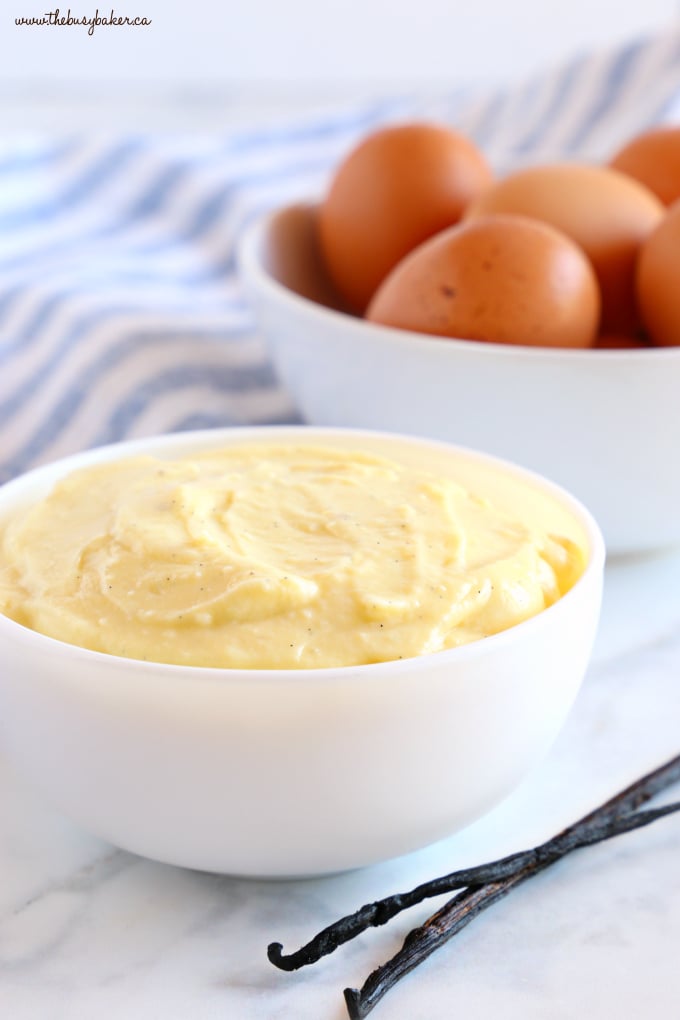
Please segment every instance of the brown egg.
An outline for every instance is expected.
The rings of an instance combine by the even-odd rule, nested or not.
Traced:
[[[638,301],[643,322],[653,342],[665,346],[680,346],[680,200],[668,209],[668,213],[642,247],[638,263],[636,280]]]
[[[609,165],[632,177],[647,187],[667,206],[671,205],[676,199],[680,199],[680,126],[665,126],[654,128],[639,134],[627,143],[614,157]]]
[[[577,164],[561,163],[527,168],[514,173],[494,185],[470,205],[465,215],[466,219],[491,213],[510,213],[535,217],[562,231],[580,246],[590,258],[599,281],[602,298],[602,331],[634,332],[639,320],[635,300],[634,280],[636,256],[640,245],[663,216],[664,206],[648,189],[624,174],[610,168]]]
[[[352,311],[362,313],[380,282],[402,257],[427,238],[458,221],[467,203],[492,181],[492,175],[484,156],[470,140],[445,126],[426,123],[409,123],[381,129],[364,139],[339,166],[320,210],[319,223],[321,250],[331,278]]]
[[[488,216],[447,229],[406,256],[381,285],[370,304],[367,314],[369,321],[428,334],[501,343],[561,347],[588,347],[594,342],[600,310],[599,290],[592,267],[583,253],[569,238],[547,225],[523,216]]]

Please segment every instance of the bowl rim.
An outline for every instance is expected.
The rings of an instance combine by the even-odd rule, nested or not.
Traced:
[[[370,322],[360,317],[319,303],[298,293],[279,281],[265,269],[260,255],[275,218],[290,210],[316,208],[318,201],[300,200],[270,209],[255,216],[245,227],[237,238],[236,251],[237,263],[243,279],[308,318],[325,320],[366,330],[377,339],[408,348],[418,347],[440,352],[450,349],[468,352],[474,351],[482,357],[500,357],[547,361],[551,361],[567,358],[571,361],[611,360],[625,362],[664,358],[672,360],[680,357],[680,346],[647,346],[635,348],[576,348],[537,346],[434,336]]]
[[[585,505],[564,487],[540,474],[504,458],[442,440],[390,431],[347,427],[272,424],[180,431],[129,439],[84,450],[38,466],[0,485],[0,526],[4,517],[3,507],[7,491],[11,495],[44,476],[55,475],[55,480],[76,469],[149,451],[152,456],[161,455],[163,450],[175,446],[219,449],[220,438],[231,438],[230,445],[262,438],[280,439],[302,435],[315,435],[321,443],[324,437],[347,437],[349,442],[376,439],[427,447],[471,458],[537,487],[557,501],[581,526],[587,540],[585,568],[573,586],[554,603],[533,616],[495,634],[451,648],[416,656],[363,664],[306,668],[244,668],[200,666],[131,658],[94,650],[52,637],[19,623],[0,612],[0,642],[11,640],[36,647],[52,659],[57,655],[65,662],[82,660],[115,672],[134,669],[145,672],[149,680],[160,675],[180,681],[217,683],[221,686],[246,681],[250,684],[294,681],[298,683],[339,682],[405,672],[425,669],[434,662],[444,665],[477,658],[520,639],[562,611],[594,577],[603,575],[606,553],[605,541],[598,523]],[[188,455],[189,450],[179,449],[177,455]]]

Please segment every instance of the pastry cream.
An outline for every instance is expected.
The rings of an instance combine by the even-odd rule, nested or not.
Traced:
[[[348,448],[299,444],[274,446],[254,444],[226,448],[175,461],[141,457],[84,468],[60,480],[48,497],[6,524],[0,537],[0,611],[23,625],[72,644],[125,657],[191,665],[246,668],[304,668],[371,663],[436,652],[497,633],[541,611],[565,594],[584,569],[584,555],[577,541],[545,529],[528,487],[520,515],[460,483],[454,458],[445,476],[396,459]]]

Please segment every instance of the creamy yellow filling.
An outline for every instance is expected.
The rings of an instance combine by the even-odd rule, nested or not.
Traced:
[[[584,553],[573,539],[544,531],[533,518],[529,490],[521,519],[456,481],[455,461],[449,478],[392,459],[351,449],[299,445],[231,446],[176,462],[140,457],[83,469],[61,480],[46,499],[5,524],[0,543],[0,612],[25,625],[60,640],[120,656],[173,663],[242,668],[306,668],[379,662],[434,652],[492,635],[542,611],[565,593],[584,570]]]

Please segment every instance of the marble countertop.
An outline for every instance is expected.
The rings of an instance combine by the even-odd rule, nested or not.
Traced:
[[[89,837],[42,802],[0,756],[0,1014],[10,1020],[280,1020],[340,1020],[347,1016],[341,989],[361,984],[371,970],[398,950],[405,932],[428,916],[440,900],[431,901],[360,937],[314,967],[290,975],[276,970],[266,961],[267,942],[279,940],[291,951],[332,920],[370,900],[412,886],[428,878],[540,842],[650,768],[680,753],[680,552],[656,558],[615,563],[607,567],[603,615],[593,659],[574,710],[550,756],[505,803],[464,832],[410,856],[356,872],[306,881],[258,882],[181,870],[136,857]],[[680,1001],[680,854],[680,817],[673,816],[645,829],[576,853],[523,886],[480,917],[392,990],[371,1014],[378,1020],[433,1020],[454,1015],[509,1020],[639,1020],[676,1020]]]

